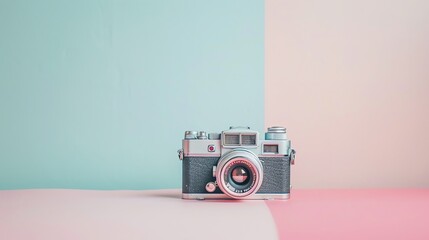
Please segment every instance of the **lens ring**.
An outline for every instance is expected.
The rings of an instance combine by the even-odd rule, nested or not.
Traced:
[[[244,193],[250,190],[254,187],[255,181],[257,177],[257,173],[251,163],[245,158],[239,157],[232,159],[225,165],[224,178],[223,182],[226,187],[227,188],[235,193]],[[233,177],[233,172],[237,169],[241,169],[245,169],[248,174],[245,180],[241,183],[235,181]]]
[[[216,175],[218,185],[222,192],[231,197],[239,199],[244,198],[252,194],[256,193],[259,189],[262,183],[263,175],[263,171],[261,162],[255,154],[245,149],[241,149],[239,150],[235,150],[225,155],[219,160],[217,168]],[[242,168],[246,169],[247,173],[247,177],[242,184],[235,182],[232,177],[232,172],[237,168]]]

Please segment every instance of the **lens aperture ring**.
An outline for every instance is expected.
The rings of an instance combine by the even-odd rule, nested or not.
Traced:
[[[234,150],[221,158],[216,169],[216,176],[219,188],[227,195],[233,198],[244,198],[257,192],[262,184],[263,174],[262,164],[257,156],[253,153],[247,150]]]

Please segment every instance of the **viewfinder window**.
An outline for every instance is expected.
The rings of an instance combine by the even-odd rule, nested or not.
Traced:
[[[224,145],[239,145],[240,143],[240,135],[238,134],[225,134]]]
[[[251,134],[247,135],[244,135],[244,133],[241,137],[242,141],[242,145],[256,145],[256,136],[255,134],[249,135]]]
[[[278,145],[270,144],[266,144],[268,145],[264,145],[263,150],[264,153],[272,153],[277,154],[279,152],[278,149]]]

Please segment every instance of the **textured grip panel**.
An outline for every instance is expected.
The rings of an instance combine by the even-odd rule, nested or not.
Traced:
[[[205,185],[209,182],[213,182],[217,179],[214,178],[212,173],[213,167],[217,165],[219,157],[184,157],[183,161],[182,176],[182,193],[201,193],[210,194],[205,189]],[[263,182],[257,194],[284,193],[290,193],[290,165],[289,156],[283,157],[261,157],[259,158],[262,162],[264,174]],[[222,193],[218,187],[214,193]]]
[[[182,193],[209,193],[205,189],[205,185],[209,182],[213,182],[216,180],[213,176],[213,166],[216,166],[219,159],[219,157],[184,157],[183,161],[182,178]],[[221,193],[218,187],[214,193]]]
[[[262,162],[264,170],[264,177],[262,185],[257,193],[290,193],[290,161],[288,156],[283,157],[259,157]]]

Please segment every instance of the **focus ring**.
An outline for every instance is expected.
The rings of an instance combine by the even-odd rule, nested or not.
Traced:
[[[257,156],[253,153],[245,149],[237,149],[226,154],[220,159],[216,168],[216,175],[218,186],[220,190],[230,197],[239,199],[244,198],[252,194],[256,193],[259,189],[262,183],[263,177],[263,167],[261,162]],[[246,186],[242,186],[233,182],[231,178],[231,172],[237,167],[246,167],[249,171],[250,182]],[[240,189],[240,187],[245,187],[244,189]]]

